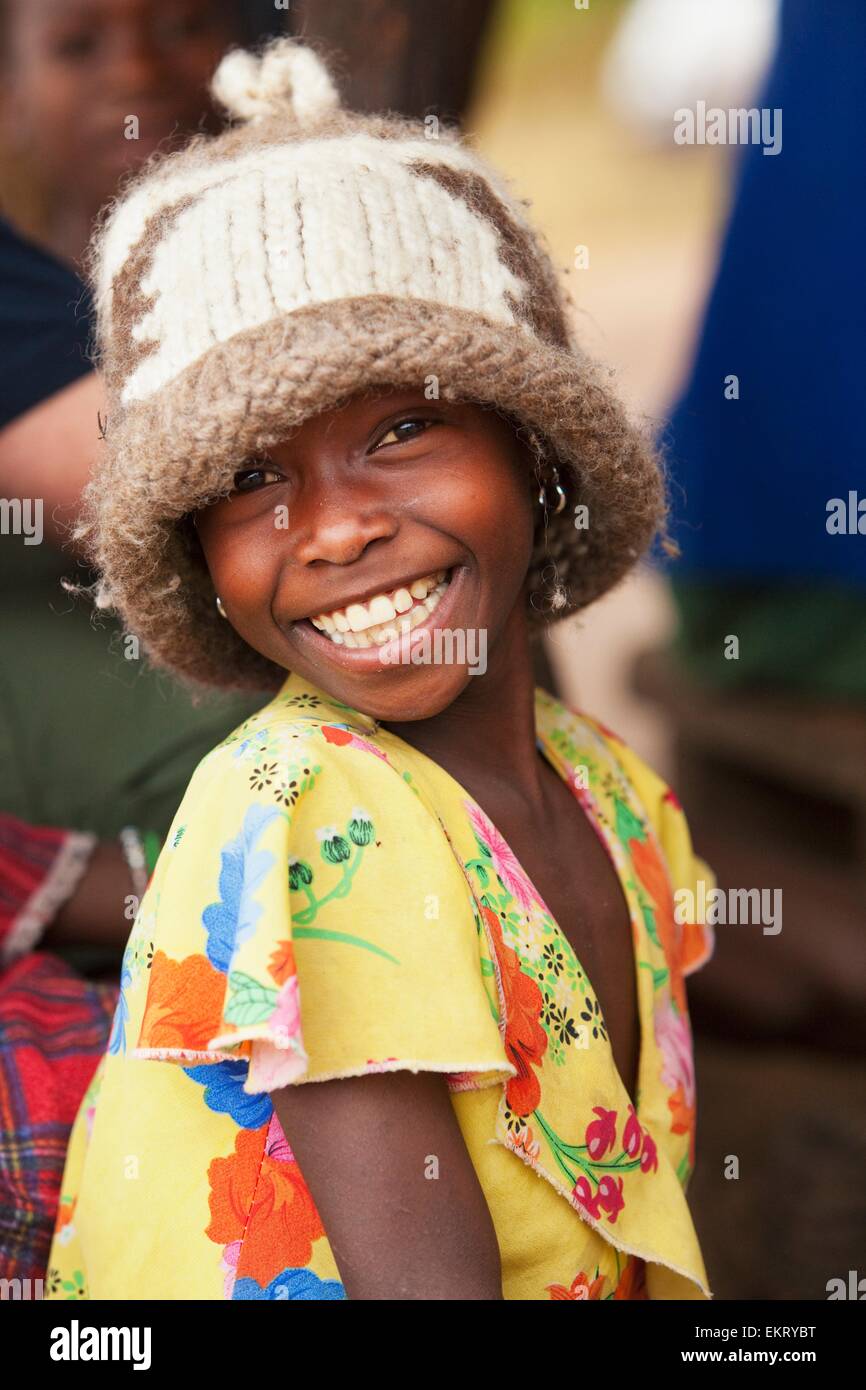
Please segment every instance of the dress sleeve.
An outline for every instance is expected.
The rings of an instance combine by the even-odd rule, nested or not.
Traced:
[[[668,784],[630,747],[615,737],[608,737],[609,742],[645,809],[662,851],[674,896],[676,928],[679,946],[680,965],[683,975],[689,975],[706,963],[712,955],[715,943],[713,926],[706,921],[706,905],[716,884],[715,874],[706,861],[694,852],[689,826],[681,804]]]
[[[403,1069],[475,1074],[481,1086],[515,1073],[504,1049],[495,1000],[489,993],[470,891],[438,822],[377,748],[361,739],[333,745],[317,726],[296,758],[281,750],[251,763],[221,750],[209,776],[200,767],[195,795],[181,810],[153,879],[154,961],[135,1055],[201,1062],[247,1058],[246,1092],[256,1093],[298,1083]]]

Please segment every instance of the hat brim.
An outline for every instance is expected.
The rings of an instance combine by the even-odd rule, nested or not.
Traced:
[[[189,681],[225,688],[272,688],[286,673],[252,650],[215,611],[213,586],[195,537],[180,519],[230,490],[241,460],[272,446],[305,420],[364,390],[436,383],[441,400],[470,400],[497,407],[539,435],[567,490],[570,504],[560,515],[551,514],[533,553],[529,576],[530,618],[544,625],[584,607],[612,587],[646,550],[664,517],[664,484],[650,439],[629,420],[596,366],[579,352],[546,345],[528,328],[495,322],[477,313],[410,298],[367,296],[323,303],[276,318],[216,345],[150,399],[126,405],[120,418],[109,422],[106,458],[89,494],[96,520],[95,556],[111,601],[157,663]],[[552,612],[545,601],[552,564],[566,601]],[[586,507],[578,526],[573,507]]]

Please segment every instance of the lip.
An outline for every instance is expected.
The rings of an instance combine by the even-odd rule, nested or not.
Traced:
[[[467,566],[455,565],[437,567],[450,569],[452,576],[445,593],[433,613],[406,635],[377,646],[353,649],[333,643],[325,634],[319,632],[308,619],[294,620],[290,629],[293,636],[306,651],[318,654],[343,670],[369,674],[393,669],[401,663],[393,659],[401,643],[407,643],[409,651],[418,633],[430,632],[439,627],[447,627],[453,612],[462,599],[467,577]],[[392,649],[391,659],[382,661],[381,652]],[[370,596],[381,591],[371,589]]]

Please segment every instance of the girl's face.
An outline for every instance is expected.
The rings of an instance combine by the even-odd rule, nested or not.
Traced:
[[[431,718],[450,705],[466,686],[483,650],[489,667],[508,642],[526,637],[525,587],[533,540],[533,472],[510,423],[494,411],[472,404],[428,401],[420,389],[361,396],[311,419],[266,456],[248,460],[236,475],[233,494],[197,513],[196,526],[213,582],[231,624],[247,643],[275,663],[306,678],[346,704],[383,721]]]

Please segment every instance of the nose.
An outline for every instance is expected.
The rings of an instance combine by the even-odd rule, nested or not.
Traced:
[[[393,509],[385,504],[380,497],[363,496],[343,483],[339,488],[318,489],[293,506],[290,529],[294,542],[295,560],[305,566],[320,563],[347,565],[357,560],[371,545],[391,538],[397,533],[399,522]]]
[[[148,97],[164,85],[164,54],[147,24],[132,22],[117,31],[113,38],[109,79],[115,90],[131,99]]]

